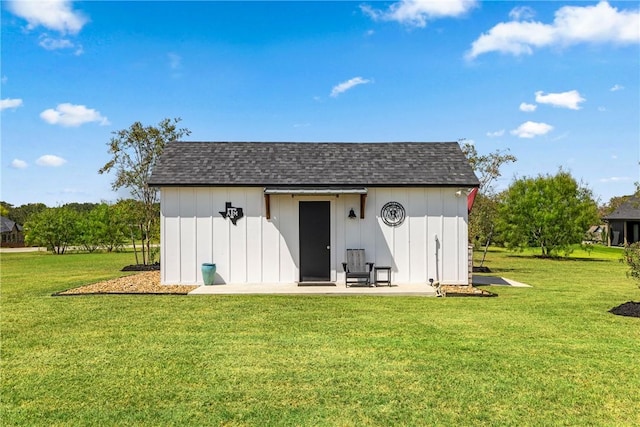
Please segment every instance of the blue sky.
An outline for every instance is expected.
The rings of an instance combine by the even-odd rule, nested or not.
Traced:
[[[585,183],[601,201],[633,192],[640,175],[640,8],[637,1],[585,2],[568,1],[490,2],[465,1],[217,2],[108,2],[34,1],[2,1],[1,92],[1,199],[15,205],[38,202],[53,206],[71,202],[114,201],[126,195],[111,191],[112,176],[96,172],[109,160],[107,145],[113,131],[129,127],[135,120],[151,126],[165,118],[182,117],[181,125],[193,131],[187,141],[298,141],[304,142],[455,141],[465,137],[482,153],[509,149],[519,161],[505,168],[497,189],[505,189],[515,177],[534,176],[563,168]]]

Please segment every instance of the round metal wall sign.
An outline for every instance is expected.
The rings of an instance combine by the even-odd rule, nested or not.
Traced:
[[[390,226],[394,227],[398,226],[402,224],[405,218],[405,209],[400,203],[396,202],[388,202],[382,207],[381,212],[381,217],[384,223]]]

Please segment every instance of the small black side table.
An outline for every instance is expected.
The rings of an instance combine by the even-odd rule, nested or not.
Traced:
[[[391,284],[391,267],[387,266],[374,266],[374,282],[376,286],[379,284],[387,284],[390,288]],[[386,272],[386,278],[381,279],[379,276],[379,271]]]

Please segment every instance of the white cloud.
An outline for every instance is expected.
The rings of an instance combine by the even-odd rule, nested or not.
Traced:
[[[7,109],[14,109],[23,105],[23,100],[18,98],[16,99],[7,98],[5,99],[0,100],[0,111]]]
[[[581,108],[579,104],[585,101],[578,91],[574,90],[565,92],[544,94],[542,90],[535,93],[536,98],[535,99],[537,103],[544,104],[549,104],[555,107],[567,108],[569,109],[578,110]]]
[[[40,37],[39,45],[47,50],[75,49],[75,54],[78,55],[82,54],[84,52],[82,46],[76,44],[70,40],[63,38],[58,38],[60,39],[50,37],[48,34],[42,34]]]
[[[640,10],[633,10],[620,11],[605,1],[601,1],[597,5],[584,7],[572,6],[564,6],[555,14],[554,25],[560,35],[561,39],[569,43],[592,42],[640,43]]]
[[[57,167],[61,166],[66,163],[66,160],[58,156],[54,155],[47,154],[40,157],[36,160],[36,164],[40,166],[51,167]]]
[[[39,26],[65,34],[77,34],[89,20],[81,13],[72,9],[72,2],[67,0],[48,0],[46,1],[12,1],[8,2],[8,9],[14,14],[26,20],[28,24],[27,28],[31,30]]]
[[[535,15],[535,11],[531,7],[527,6],[520,6],[515,8],[510,11],[509,16],[512,20],[517,21],[524,20],[528,20],[532,19]]]
[[[24,161],[20,159],[13,159],[11,163],[11,167],[14,168],[19,169],[23,169],[27,168],[28,164]]]
[[[111,124],[110,123],[107,118],[102,116],[101,113],[93,109],[90,109],[83,105],[75,105],[68,103],[58,104],[55,110],[53,109],[47,109],[40,114],[40,117],[46,122],[53,125],[58,124],[65,127],[76,127],[86,123],[97,122],[102,126]]]
[[[42,34],[40,37],[39,45],[47,50],[69,49],[74,47],[73,43],[67,39],[55,39],[50,37],[46,34]]]
[[[553,130],[553,126],[545,123],[527,121],[519,126],[518,128],[511,131],[510,133],[521,138],[533,138],[536,136],[544,135]]]
[[[629,177],[624,177],[612,176],[614,177],[609,177],[600,179],[599,181],[603,183],[618,182],[625,182],[633,180]]]
[[[351,79],[341,83],[333,87],[330,96],[332,97],[336,97],[341,94],[349,90],[358,85],[372,83],[372,79],[364,79],[361,77],[355,77]]]
[[[471,51],[466,54],[467,59],[473,59],[484,53],[495,51],[516,55],[529,54],[533,53],[532,46],[539,47],[551,44],[554,39],[553,29],[545,24],[534,22],[519,22],[513,21],[506,23],[499,23],[487,33],[483,34],[476,40],[472,44]]]
[[[527,112],[534,112],[537,108],[538,107],[534,104],[530,104],[523,102],[522,102],[519,107],[520,111]]]
[[[421,0],[402,0],[393,4],[386,10],[381,10],[375,9],[368,5],[361,5],[361,10],[366,14],[375,20],[390,21],[395,21],[405,25],[422,28],[426,26],[427,21],[440,18],[461,16],[477,5],[475,0],[449,0],[445,1]]]
[[[500,137],[504,135],[505,131],[506,130],[502,129],[497,131],[491,132],[487,132],[486,136],[487,135],[489,137]]]
[[[640,10],[619,10],[603,0],[596,5],[592,6],[564,6],[556,11],[553,23],[547,24],[539,22],[515,20],[498,24],[482,35],[472,43],[471,49],[466,55],[467,59],[473,59],[484,53],[493,52],[509,53],[514,55],[533,54],[533,49],[549,46],[566,46],[581,43],[599,43],[632,44],[640,43]]]
[[[9,78],[5,75],[3,75],[1,79],[1,83],[3,84],[7,83],[8,79]]]
[[[617,84],[616,84],[612,87],[611,87],[610,91],[614,92],[616,91],[623,90],[624,88],[624,86]]]

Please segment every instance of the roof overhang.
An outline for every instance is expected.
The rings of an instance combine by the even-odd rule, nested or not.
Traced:
[[[281,194],[304,195],[327,195],[350,194],[366,195],[368,191],[366,187],[297,187],[275,186],[268,186],[264,188],[264,194],[275,195]]]
[[[366,199],[368,191],[366,187],[333,187],[329,186],[315,187],[271,186],[265,186],[264,191],[266,218],[271,219],[270,206],[270,195],[335,195],[346,194],[359,195],[360,201],[360,218],[364,220]]]

